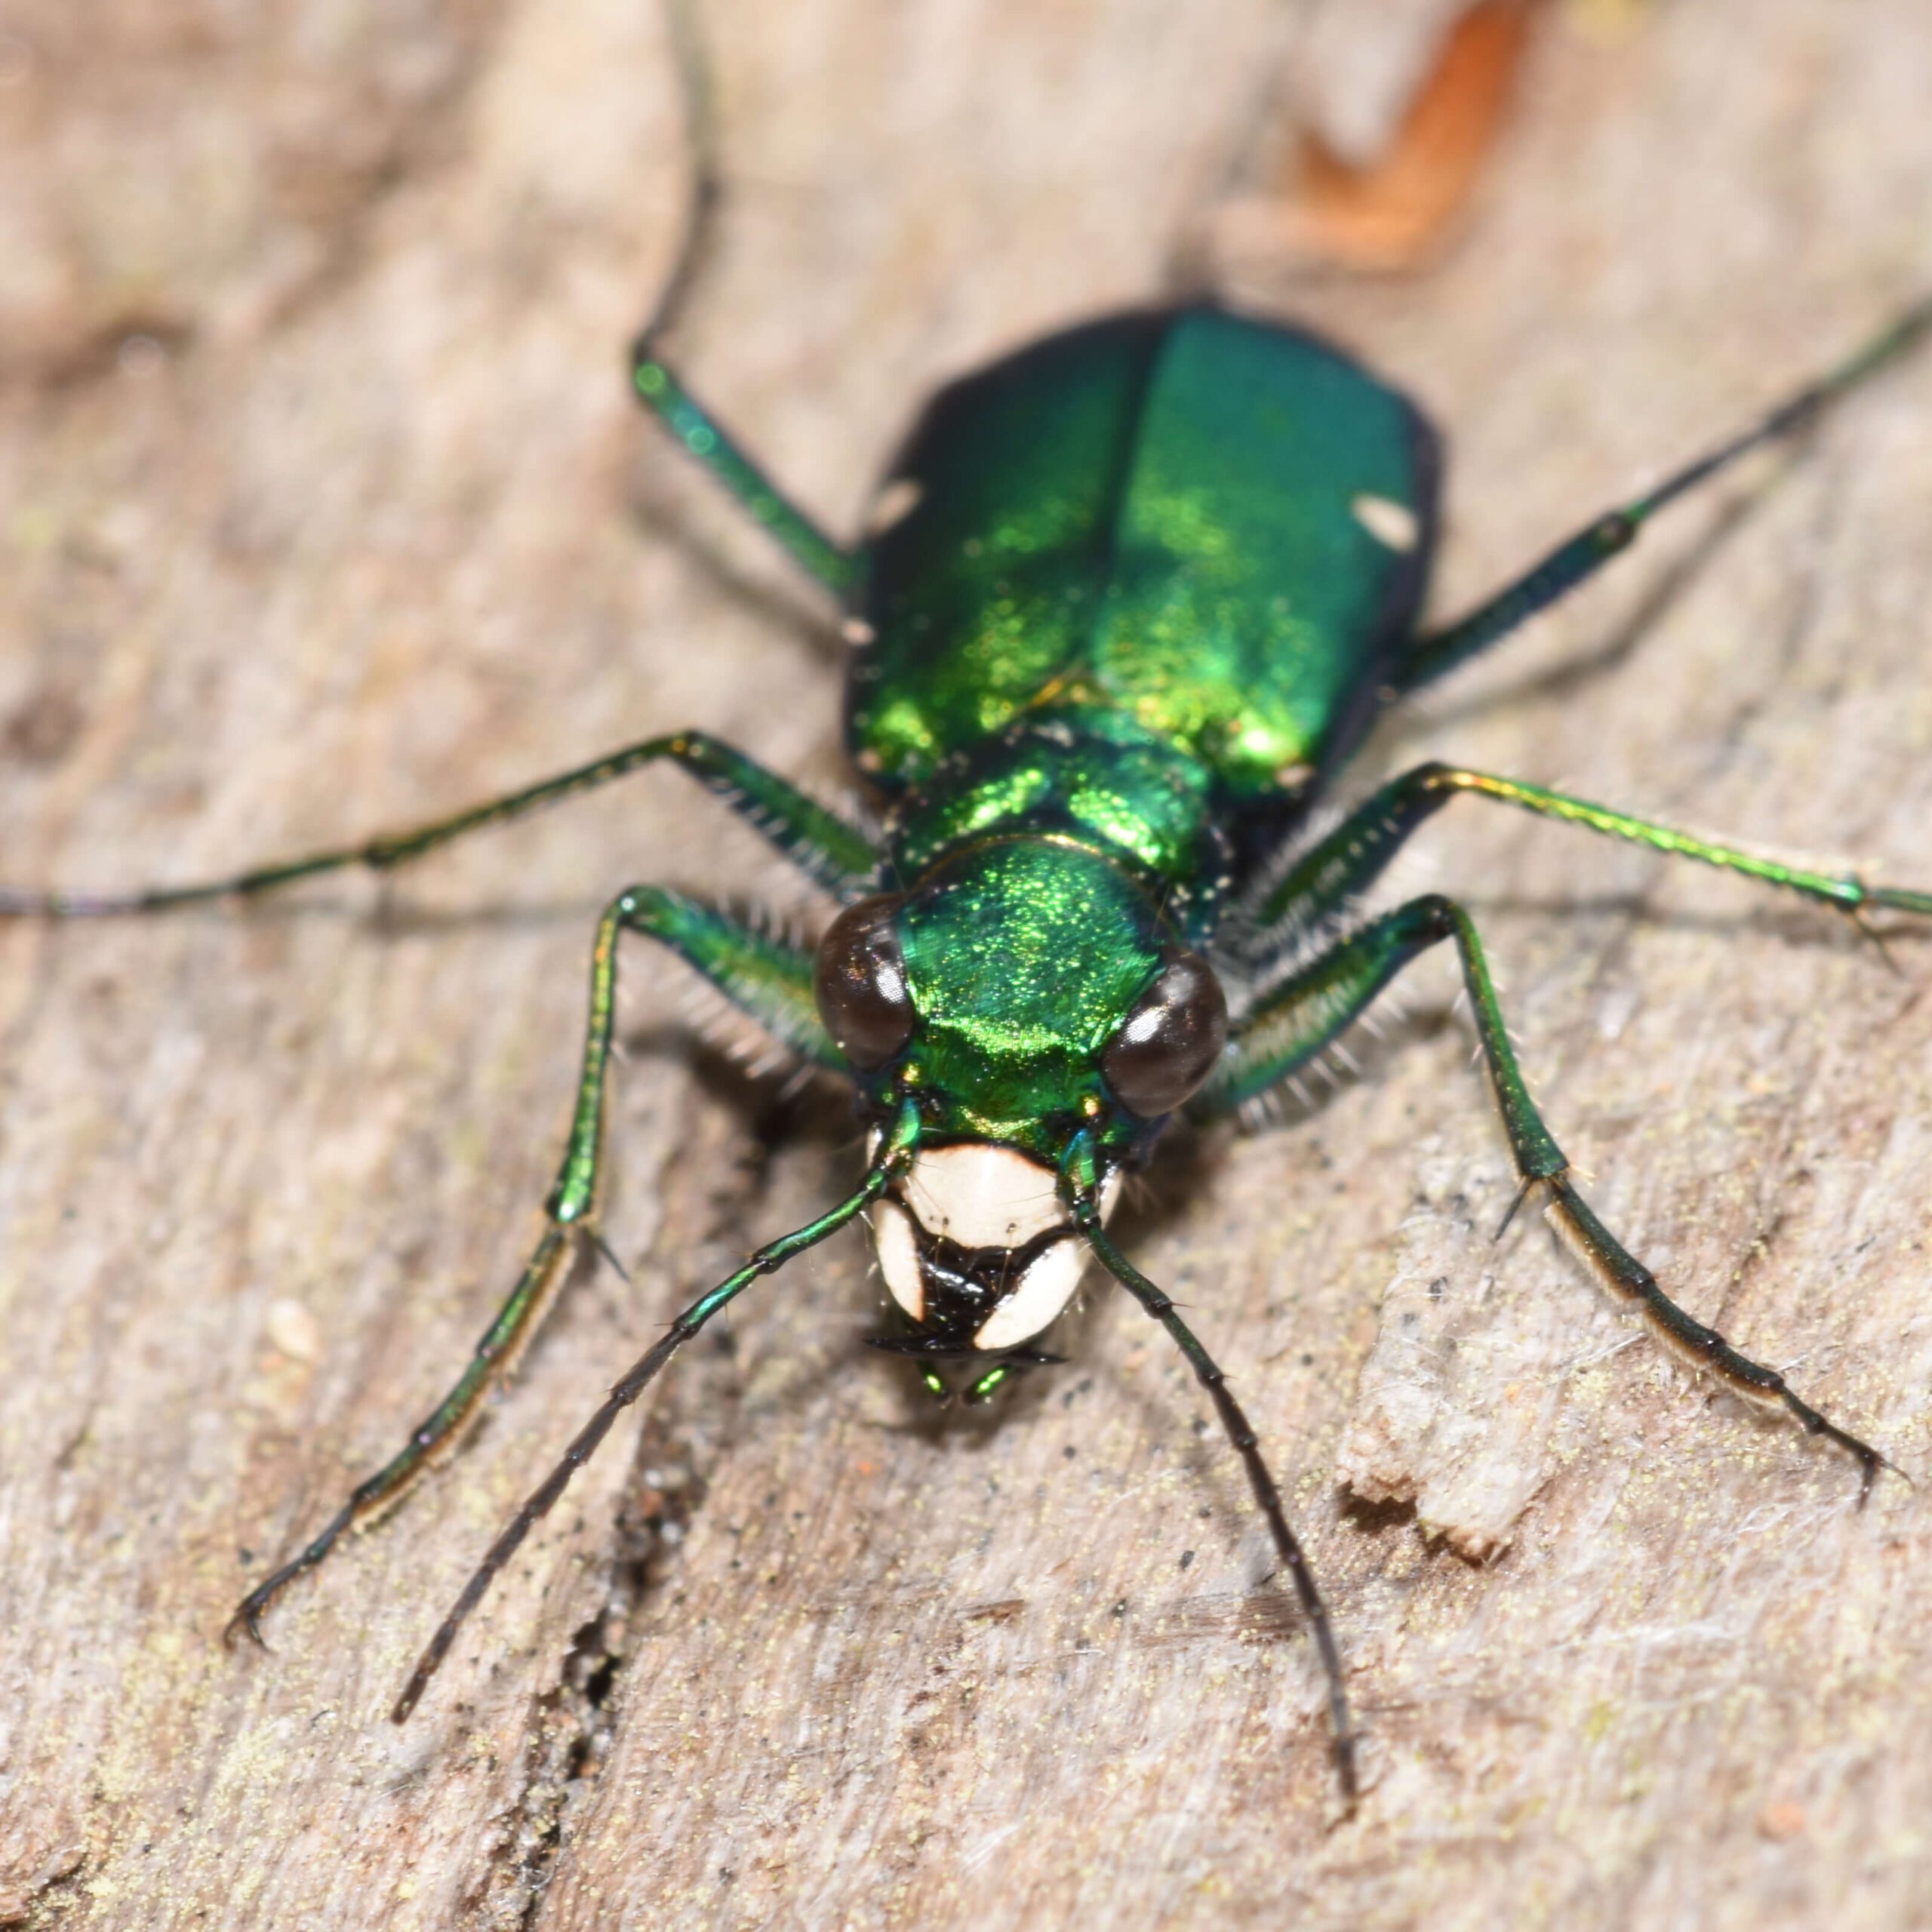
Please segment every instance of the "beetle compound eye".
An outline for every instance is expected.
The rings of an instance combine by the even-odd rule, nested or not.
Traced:
[[[814,989],[820,1014],[835,1043],[853,1066],[865,1071],[882,1066],[903,1048],[912,1036],[914,1014],[894,920],[899,902],[894,897],[875,897],[851,905],[836,918],[819,946],[814,971]]]
[[[1226,1041],[1227,1012],[1224,995],[1212,969],[1198,954],[1184,953],[1171,958],[1138,1002],[1101,1056],[1101,1070],[1118,1099],[1134,1113],[1149,1119],[1172,1111],[1196,1090],[1211,1070]]]

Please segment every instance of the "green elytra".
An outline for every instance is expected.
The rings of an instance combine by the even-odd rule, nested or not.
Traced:
[[[918,1290],[880,1346],[913,1356],[930,1390],[980,1401],[1045,1356],[1035,1331],[980,1347],[1048,1250],[1082,1244],[1182,1349],[1236,1447],[1321,1654],[1340,1780],[1355,1795],[1355,1737],[1327,1614],[1246,1414],[1194,1332],[1103,1226],[1112,1179],[1145,1160],[1173,1113],[1222,1116],[1294,1078],[1422,951],[1453,943],[1519,1183],[1602,1281],[1641,1309],[1663,1340],[1743,1395],[1781,1407],[1859,1460],[1863,1495],[1886,1460],[1678,1307],[1588,1206],[1522,1078],[1475,924],[1455,900],[1433,893],[1352,922],[1351,909],[1420,822],[1463,792],[1725,869],[1861,916],[1870,908],[1932,915],[1932,896],[1801,870],[1518,781],[1434,763],[1397,776],[1332,830],[1311,832],[1311,812],[1380,709],[1483,651],[1620,552],[1658,509],[1754,447],[1795,430],[1932,328],[1932,300],[1916,303],[1856,355],[1734,439],[1579,531],[1456,624],[1417,629],[1434,546],[1438,439],[1417,408],[1348,356],[1297,331],[1202,305],[1117,315],[1051,337],[942,390],[882,485],[871,534],[840,546],[780,494],[661,359],[657,343],[688,274],[694,244],[632,359],[637,395],[848,611],[847,742],[880,808],[875,832],[826,810],[740,752],[695,731],[655,738],[426,826],[204,883],[117,895],[0,893],[0,914],[139,913],[271,889],[347,866],[391,869],[464,835],[666,759],[699,777],[844,908],[815,951],[771,936],[685,894],[640,884],[615,896],[597,925],[582,1067],[563,1158],[536,1248],[464,1373],[392,1461],[360,1485],[319,1535],[245,1598],[229,1628],[254,1633],[271,1601],[451,1449],[541,1320],[574,1240],[594,1231],[620,937],[638,933],[667,946],[783,1045],[849,1083],[874,1136],[863,1178],[825,1214],[768,1245],[687,1309],[620,1382],[495,1543],[420,1660],[393,1713],[405,1718],[493,1578],[611,1427],[682,1344],[748,1286],[867,1211],[906,1220]],[[973,1245],[920,1220],[911,1184],[948,1150],[991,1148],[1038,1171],[1051,1208],[1027,1240]]]

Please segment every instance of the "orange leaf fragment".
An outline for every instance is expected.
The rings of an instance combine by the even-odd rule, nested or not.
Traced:
[[[1413,267],[1433,251],[1463,206],[1503,123],[1529,32],[1531,9],[1525,0],[1478,0],[1449,32],[1433,70],[1412,103],[1393,140],[1374,164],[1360,168],[1343,160],[1316,134],[1304,136],[1297,160],[1292,197],[1294,241],[1297,251],[1351,269],[1387,272]]]

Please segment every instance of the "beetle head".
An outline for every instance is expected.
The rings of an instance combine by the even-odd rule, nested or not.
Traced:
[[[986,841],[952,855],[906,892],[861,901],[841,914],[819,949],[816,980],[821,1014],[869,1103],[882,1115],[900,1094],[915,1097],[923,1124],[920,1156],[875,1218],[882,1266],[894,1297],[929,1339],[986,1351],[1011,1347],[1039,1333],[1072,1297],[1085,1257],[1058,1189],[1060,1168],[1078,1135],[1091,1137],[1110,1204],[1119,1171],[1209,1073],[1226,1038],[1226,1004],[1207,962],[1182,946],[1144,894],[1120,868],[1087,848],[1063,840],[1030,837]]]

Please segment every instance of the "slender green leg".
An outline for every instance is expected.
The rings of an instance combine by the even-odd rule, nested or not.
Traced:
[[[1367,889],[1420,825],[1459,794],[1469,793],[1734,872],[1836,907],[1855,917],[1870,908],[1932,915],[1932,894],[1867,885],[1857,878],[1821,874],[1699,838],[1643,819],[1512,780],[1432,761],[1415,768],[1386,785],[1269,887],[1251,916],[1256,936],[1245,951],[1258,960],[1277,954],[1300,937],[1295,915],[1309,906],[1329,912]]]
[[[661,344],[688,300],[706,248],[722,188],[716,160],[715,119],[708,75],[694,24],[675,0],[667,8],[685,94],[692,181],[685,232],[676,260],[650,318],[632,346],[630,377],[638,398],[811,577],[842,599],[854,576],[852,556],[786,496],[685,386],[661,354]]]
[[[737,502],[814,579],[841,599],[851,586],[855,571],[852,557],[786,497],[684,386],[657,352],[655,336],[647,333],[633,348],[632,378],[638,398],[663,421],[691,454],[704,465]]]
[[[416,828],[251,869],[214,881],[105,894],[0,888],[0,916],[86,917],[157,912],[231,896],[251,897],[315,876],[358,866],[383,872],[417,860],[458,838],[602,785],[658,761],[668,761],[693,774],[805,872],[843,898],[866,891],[878,856],[865,834],[735,749],[703,733],[687,731],[644,740],[553,777]]]
[[[1862,1467],[1861,1503],[1887,1459],[1804,1402],[1777,1372],[1747,1358],[1678,1306],[1599,1221],[1570,1180],[1571,1165],[1532,1100],[1509,1041],[1481,942],[1467,912],[1451,899],[1432,894],[1410,901],[1334,946],[1270,992],[1235,1026],[1224,1063],[1195,1103],[1204,1115],[1230,1111],[1290,1075],[1364,1011],[1392,978],[1416,956],[1447,938],[1456,944],[1491,1081],[1524,1196],[1540,1186],[1558,1230],[1614,1295],[1637,1305],[1665,1343],[1748,1399],[1788,1410],[1809,1432],[1826,1438],[1855,1456]]]
[[[560,1498],[577,1470],[589,1460],[623,1410],[635,1401],[679,1348],[756,1278],[776,1272],[795,1255],[819,1243],[860,1214],[909,1166],[919,1143],[919,1122],[916,1104],[904,1102],[860,1187],[826,1214],[756,1251],[743,1266],[678,1315],[666,1334],[633,1365],[576,1436],[554,1469],[520,1509],[491,1548],[421,1656],[391,1714],[398,1724],[410,1716],[466,1620],[533,1527]]]
[[[1633,543],[1642,527],[1659,511],[1756,448],[1798,434],[1811,425],[1829,407],[1932,331],[1932,297],[1917,301],[1842,363],[1786,400],[1746,430],[1684,466],[1647,494],[1598,518],[1543,556],[1521,577],[1503,587],[1479,607],[1447,628],[1417,638],[1391,676],[1390,697],[1429,685],[1486,650],[1574,589]]]
[[[663,343],[688,305],[711,241],[722,190],[713,89],[696,23],[685,0],[666,0],[665,13],[683,94],[691,188],[679,248],[651,315],[634,341],[630,355],[631,380],[638,397],[740,504],[814,579],[841,599],[853,583],[852,557],[783,493],[684,386],[662,355]]]
[[[842,1063],[816,1017],[810,955],[750,931],[694,900],[659,888],[638,887],[619,895],[600,919],[592,953],[589,1017],[575,1106],[564,1157],[546,1205],[546,1224],[513,1291],[494,1318],[463,1374],[395,1457],[355,1489],[341,1509],[300,1552],[251,1591],[235,1611],[227,1632],[231,1641],[244,1628],[260,1641],[260,1617],[291,1580],[321,1563],[346,1531],[365,1525],[396,1504],[428,1468],[449,1456],[478,1416],[485,1396],[512,1367],[553,1300],[573,1229],[588,1226],[595,1208],[601,1158],[605,1091],[614,1014],[618,940],[626,930],[647,934],[668,945],[777,1038],[824,1065]]]
[[[1213,1402],[1226,1432],[1241,1460],[1283,1567],[1288,1571],[1313,1634],[1326,1678],[1337,1767],[1346,1799],[1352,1806],[1358,1795],[1354,1734],[1340,1653],[1314,1573],[1288,1521],[1278,1486],[1260,1454],[1258,1438],[1215,1361],[1179,1314],[1172,1300],[1128,1262],[1102,1226],[1099,1179],[1091,1140],[1084,1133],[1076,1138],[1062,1174],[1062,1192],[1073,1218],[1097,1258],[1175,1342]]]

